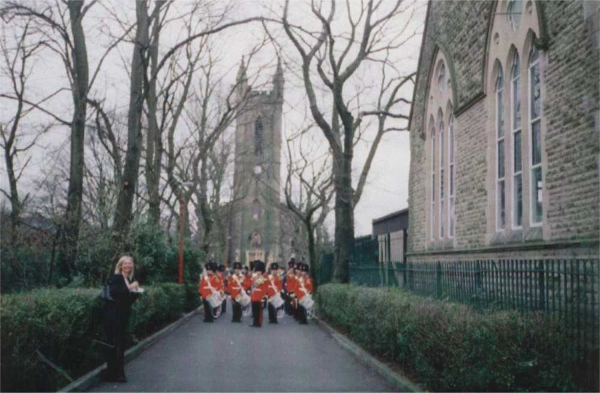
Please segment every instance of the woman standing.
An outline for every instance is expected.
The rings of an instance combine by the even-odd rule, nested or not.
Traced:
[[[134,267],[133,258],[129,256],[124,256],[119,259],[114,272],[115,273],[110,275],[108,282],[109,290],[114,302],[107,302],[105,309],[105,330],[109,346],[106,356],[107,361],[106,380],[113,382],[127,382],[124,371],[124,356],[128,323],[130,313],[132,305],[139,295],[139,283],[133,279],[134,271]]]

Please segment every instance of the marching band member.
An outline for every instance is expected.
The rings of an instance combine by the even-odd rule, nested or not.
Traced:
[[[296,318],[296,313],[295,311],[296,307],[295,300],[295,294],[297,283],[295,271],[297,263],[296,263],[294,258],[291,258],[288,264],[288,272],[285,279],[285,284],[287,307],[287,311],[288,315],[294,315]]]
[[[271,272],[268,277],[267,288],[267,295],[269,299],[281,292],[283,284],[281,279],[279,275],[279,267],[278,263],[274,263],[270,264]],[[276,324],[278,323],[277,316],[277,312],[275,307],[269,301],[268,306],[269,323]]]
[[[217,273],[221,281],[223,289],[223,293],[227,288],[227,280],[226,269],[224,265],[220,264],[218,267],[218,271]],[[227,302],[228,301],[224,300],[221,307],[221,313],[224,314],[226,313],[226,308]]]
[[[265,271],[265,266],[263,262],[259,260],[255,260],[253,266],[253,272],[251,278],[251,295],[253,323],[251,327],[261,327],[263,314],[262,307],[262,301],[264,296],[265,298],[267,291],[267,280],[264,275]]]
[[[311,295],[314,289],[312,280],[309,275],[309,269],[307,264],[303,263],[302,262],[301,267],[300,279],[299,277],[296,288],[296,294],[298,302],[297,308],[298,312],[298,319],[300,324],[307,324],[307,311],[300,302],[306,295]]]
[[[212,312],[212,307],[208,301],[207,298],[213,294],[213,291],[219,291],[221,286],[221,282],[216,274],[217,268],[216,264],[209,262],[205,264],[205,268],[206,274],[201,275],[201,277],[198,290],[201,297],[202,297],[204,308],[204,322],[212,323],[214,320]]]
[[[228,280],[227,289],[230,295],[232,304],[233,313],[232,322],[237,323],[241,323],[242,311],[242,305],[235,300],[241,293],[244,289],[244,282],[245,278],[242,273],[242,266],[240,262],[233,262],[234,275],[230,276]]]

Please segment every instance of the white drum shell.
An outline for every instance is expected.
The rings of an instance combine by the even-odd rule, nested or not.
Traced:
[[[312,308],[314,304],[314,301],[310,295],[305,295],[299,302],[299,304],[303,306],[304,308],[308,310]]]
[[[245,307],[251,303],[251,299],[249,295],[244,292],[241,292],[236,298],[235,300],[243,307]]]
[[[280,293],[276,293],[275,295],[270,298],[269,297],[269,301],[273,307],[278,308],[282,306],[285,303]]]
[[[207,297],[207,300],[211,306],[211,307],[215,308],[220,307],[224,299],[219,293],[214,293]]]

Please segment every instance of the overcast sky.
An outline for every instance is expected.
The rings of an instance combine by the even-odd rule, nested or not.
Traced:
[[[373,219],[407,207],[410,154],[408,132],[385,134],[375,158],[363,196],[355,211],[356,236],[370,234]],[[267,45],[253,58],[249,71],[255,84],[267,84],[275,70],[276,51],[280,51],[285,67],[286,88],[285,93],[283,139],[287,139],[312,119],[307,111],[304,90],[296,74],[297,53],[276,27],[270,31],[281,39],[282,46]],[[134,1],[101,0],[90,11],[84,22],[90,61],[90,72],[94,71],[111,38],[124,31],[111,15],[111,11],[116,11],[123,23],[135,19]],[[104,99],[112,110],[127,111],[129,82],[127,66],[131,57],[131,44],[125,43],[118,46],[105,60],[91,93],[94,97]],[[68,127],[56,126],[42,139],[23,175],[21,187],[35,195],[41,191],[34,188],[35,181],[52,173],[56,166],[63,165],[68,154]],[[232,85],[240,61],[265,34],[259,23],[240,27],[220,35],[217,40],[216,50],[220,57],[219,70]],[[32,65],[28,96],[33,102],[69,84],[62,65],[55,54],[45,51]],[[416,70],[422,36],[420,34],[408,42],[395,54],[396,66],[404,75]],[[239,4],[232,19],[258,15],[281,9],[281,0],[242,0]],[[65,91],[46,104],[47,109],[69,120],[72,106],[70,93]],[[181,24],[175,20],[160,40],[164,50],[181,39]],[[316,128],[305,138],[317,157],[326,148],[326,140]],[[366,155],[370,134],[367,128],[364,142],[358,144],[355,159],[354,172],[357,177]],[[49,121],[49,116],[33,112],[23,120],[24,129],[33,130]],[[421,32],[425,14],[425,2],[418,2],[409,33]],[[1,98],[0,105],[0,120],[4,122],[11,117],[14,110],[13,103]],[[302,14],[303,10],[291,8],[291,21],[310,28],[309,16]],[[360,72],[363,87],[377,75],[377,70],[367,67]],[[0,165],[3,189],[9,191],[4,157]],[[0,92],[10,94],[10,85],[3,68]],[[2,25],[2,35],[10,38],[15,32],[11,25]],[[360,0],[350,0],[351,9],[356,12]],[[412,98],[412,86],[402,93],[408,98]],[[190,3],[178,1],[182,13]],[[333,213],[327,223],[333,234]],[[362,103],[374,100],[365,93]],[[399,18],[398,24],[407,22]],[[40,0],[31,3],[41,4]],[[401,112],[408,113],[405,107]]]

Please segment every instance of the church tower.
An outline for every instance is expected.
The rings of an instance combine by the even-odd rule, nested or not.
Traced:
[[[234,188],[232,220],[230,227],[230,256],[243,263],[257,259],[265,261],[277,261],[283,257],[280,242],[281,225],[280,220],[281,135],[284,80],[282,67],[279,60],[270,91],[254,91],[248,83],[246,66],[242,60],[237,77],[237,99],[244,102],[244,108],[240,110],[236,119],[234,177]]]

